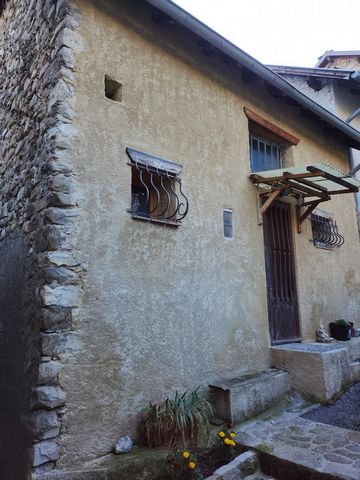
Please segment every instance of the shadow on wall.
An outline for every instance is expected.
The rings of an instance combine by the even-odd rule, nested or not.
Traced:
[[[16,238],[8,239],[0,243],[0,466],[1,478],[5,480],[25,480],[30,478],[31,464],[31,448],[32,440],[28,423],[30,408],[31,392],[32,338],[35,333],[30,321],[26,321],[27,317],[24,308],[26,296],[25,291],[26,284],[25,277],[26,245],[22,238],[18,235]]]

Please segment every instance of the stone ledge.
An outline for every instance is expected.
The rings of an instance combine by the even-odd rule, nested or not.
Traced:
[[[254,474],[258,468],[258,461],[256,453],[252,451],[248,451],[240,455],[228,464],[223,466],[218,469],[209,477],[205,480],[242,480],[246,476]]]
[[[216,416],[230,423],[234,423],[242,421],[247,418],[255,416],[271,407],[278,401],[289,391],[290,385],[289,375],[286,371],[279,369],[269,369],[257,373],[227,380],[209,386],[211,390],[211,400],[215,408]]]
[[[295,390],[316,400],[325,403],[330,401],[338,396],[344,388],[348,387],[352,381],[352,377],[356,375],[355,369],[352,373],[350,366],[350,355],[349,350],[352,340],[347,342],[338,342],[329,344],[313,343],[288,344],[283,346],[271,347],[271,351],[272,365],[285,370],[289,372],[291,385]],[[358,343],[354,342],[352,347],[353,351],[357,351]]]

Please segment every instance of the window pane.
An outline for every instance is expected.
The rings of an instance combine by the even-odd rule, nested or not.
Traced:
[[[254,172],[276,169],[281,168],[281,163],[280,150],[279,145],[273,143],[262,139],[251,136],[250,139],[250,159],[251,171]]]
[[[223,216],[224,234],[225,238],[233,238],[233,234],[232,215],[232,211],[230,210],[223,210]]]

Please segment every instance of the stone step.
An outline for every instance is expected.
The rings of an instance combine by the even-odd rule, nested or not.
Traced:
[[[355,361],[355,362],[350,363],[349,368],[350,366],[350,372],[351,382],[355,383],[360,381],[360,363],[359,361]]]
[[[216,416],[229,423],[236,423],[257,415],[272,407],[289,391],[290,385],[289,375],[286,371],[276,368],[272,368],[260,372],[239,377],[231,378],[209,385],[212,404],[214,405]]]
[[[317,480],[360,480],[360,432],[347,430],[330,425],[317,423],[297,417],[283,416],[282,418],[271,420],[259,420],[243,426],[237,435],[238,443],[246,447],[254,449],[257,453],[261,469],[265,473],[279,479],[302,480],[306,479]]]
[[[303,394],[309,396],[315,400],[324,403],[328,403],[334,399],[346,388],[352,383],[360,381],[360,365],[358,366],[356,361],[360,356],[360,337],[354,337],[349,341],[337,341],[329,344],[321,343],[292,343],[278,346],[274,346],[270,348],[272,366],[283,369],[289,372],[290,376],[291,387]]]
[[[247,451],[237,457],[232,461],[216,470],[213,474],[205,480],[275,480],[274,478],[264,474],[260,469],[257,454],[253,451]]]

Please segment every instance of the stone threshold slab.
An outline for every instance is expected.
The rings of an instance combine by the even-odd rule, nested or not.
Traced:
[[[360,432],[352,431],[329,425],[314,422],[297,417],[285,416],[271,420],[259,420],[243,427],[238,434],[238,442],[246,447],[252,448],[258,453],[261,469],[267,474],[273,475],[279,478],[291,478],[291,480],[303,480],[307,478],[314,480],[360,480]]]

